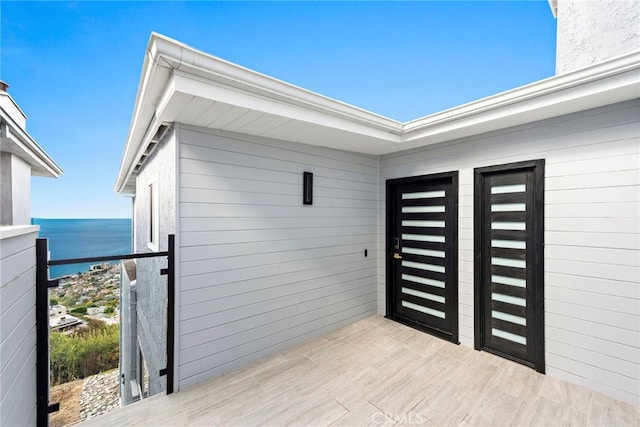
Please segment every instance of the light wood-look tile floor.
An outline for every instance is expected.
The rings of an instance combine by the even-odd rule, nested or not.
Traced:
[[[161,394],[88,421],[82,425],[215,426],[388,426],[415,425],[438,426],[640,426],[640,413],[635,407],[589,390],[536,372],[520,365],[492,355],[449,343],[379,316],[373,316],[284,352],[263,359],[243,369],[234,371],[168,396]]]

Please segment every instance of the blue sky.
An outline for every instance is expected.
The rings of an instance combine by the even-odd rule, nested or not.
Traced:
[[[89,218],[130,217],[130,199],[115,195],[113,188],[128,131],[147,41],[154,30],[211,54],[299,86],[397,120],[411,120],[554,75],[556,23],[546,0],[519,2],[267,2],[17,2],[1,1],[0,78],[10,84],[9,92],[28,116],[27,130],[66,172],[59,180],[32,178],[32,216],[48,218]]]

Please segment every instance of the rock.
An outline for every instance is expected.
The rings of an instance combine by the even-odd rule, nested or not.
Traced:
[[[120,407],[119,390],[119,371],[115,370],[104,374],[100,374],[89,377],[84,380],[82,393],[80,401],[81,410],[80,419],[82,421],[92,418]]]

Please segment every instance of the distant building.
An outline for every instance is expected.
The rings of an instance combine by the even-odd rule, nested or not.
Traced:
[[[89,271],[90,274],[98,274],[104,272],[104,271],[109,269],[112,265],[109,263],[100,263],[102,264],[91,265]]]
[[[56,317],[64,315],[67,313],[66,307],[61,305],[54,305],[50,307],[50,317]]]
[[[50,319],[50,330],[58,332],[66,332],[71,331],[86,323],[72,315],[65,314],[65,315],[54,317]]]
[[[31,176],[41,176],[57,178],[63,173],[60,167],[38,145],[26,131],[26,116],[7,91],[9,86],[4,82],[0,81],[0,174],[1,178],[0,193],[0,226],[31,225],[31,205],[30,198]]]
[[[85,322],[79,319],[74,316],[67,314],[67,310],[65,306],[59,305],[54,305],[50,307],[50,313],[49,326],[52,331],[56,331],[61,332],[66,331],[70,331],[74,329],[78,326],[85,324]]]

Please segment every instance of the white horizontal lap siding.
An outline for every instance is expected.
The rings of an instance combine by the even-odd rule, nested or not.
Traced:
[[[36,378],[35,374],[36,358],[36,334],[35,295],[36,267],[35,242],[37,234],[36,231],[0,240],[0,425],[35,425],[36,407]]]
[[[375,313],[377,308],[377,289],[378,161],[375,157],[280,141],[256,138],[241,134],[209,131],[199,127],[181,126],[179,152],[179,290],[180,294],[178,351],[180,387],[188,386]],[[313,173],[313,206],[302,205],[304,171]]]
[[[424,148],[383,156],[380,160],[380,247],[384,248],[385,193],[384,184],[387,179],[458,170],[460,174],[459,203],[459,306],[460,342],[473,347],[473,168],[536,159],[545,159],[545,340],[547,373],[588,387],[640,406],[640,137],[639,133],[640,101],[634,100],[623,103]],[[384,313],[385,289],[384,254],[381,250],[379,271],[380,311]]]

